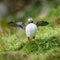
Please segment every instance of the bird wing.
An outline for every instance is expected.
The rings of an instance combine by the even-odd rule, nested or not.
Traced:
[[[39,21],[36,23],[37,27],[40,26],[45,26],[49,24],[47,21]]]
[[[8,24],[13,27],[21,27],[24,31],[26,26],[23,22],[9,22]]]

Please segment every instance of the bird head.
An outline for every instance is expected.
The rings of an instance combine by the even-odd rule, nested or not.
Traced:
[[[28,18],[28,23],[33,23],[33,19],[32,18]]]

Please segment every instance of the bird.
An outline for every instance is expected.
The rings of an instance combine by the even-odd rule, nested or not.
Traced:
[[[45,26],[49,24],[47,21],[39,21],[35,24],[33,21],[33,18],[28,18],[28,24],[26,26],[23,22],[17,21],[19,22],[14,22],[12,21],[8,23],[10,26],[15,27],[19,27],[23,29],[26,33],[26,34],[28,41],[32,41],[30,40],[35,39],[36,31],[37,33],[37,28],[40,26]]]

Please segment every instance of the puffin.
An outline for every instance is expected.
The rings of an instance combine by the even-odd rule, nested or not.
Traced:
[[[37,33],[37,28],[40,26],[45,26],[49,24],[47,21],[39,21],[35,24],[33,21],[33,18],[28,18],[28,24],[26,25],[22,22],[18,21],[16,22],[12,22],[12,21],[8,23],[10,26],[15,27],[19,27],[23,29],[26,33],[27,38],[30,42],[32,39],[35,39],[36,31]]]

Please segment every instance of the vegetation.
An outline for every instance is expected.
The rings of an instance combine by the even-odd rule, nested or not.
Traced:
[[[51,10],[48,14],[48,15],[43,18],[41,18],[39,17],[41,9],[41,6],[36,7],[36,6],[32,9],[33,10],[28,12],[26,11],[25,10],[25,15],[22,19],[21,17],[21,21],[25,22],[26,23],[28,22],[26,21],[29,16],[34,18],[34,22],[37,23],[35,22],[42,20],[50,22],[48,23],[50,24],[46,26],[42,26],[38,27],[37,33],[36,34],[36,38],[30,42],[29,43],[26,37],[26,35],[24,31],[18,27],[19,28],[14,28],[6,25],[9,25],[7,24],[8,22],[14,20],[12,21],[17,21],[17,17],[15,15],[11,16],[8,17],[3,19],[4,20],[0,22],[3,30],[3,32],[1,32],[0,37],[0,50],[1,54],[0,55],[1,59],[0,57],[1,60],[5,60],[6,57],[6,60],[11,59],[11,60],[15,59],[13,60],[17,59],[16,60],[22,59],[21,60],[25,59],[28,60],[28,59],[33,60],[60,60],[60,49],[59,51],[60,47],[60,5],[59,5],[55,7],[54,8],[55,4],[51,9]],[[8,55],[8,59],[7,57]],[[7,21],[4,21],[5,20]],[[16,58],[17,57],[19,58]]]

